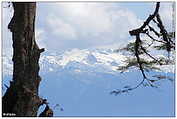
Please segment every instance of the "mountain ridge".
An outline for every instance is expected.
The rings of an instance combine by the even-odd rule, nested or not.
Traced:
[[[119,52],[115,52],[115,50],[113,49],[82,49],[84,50],[76,49],[71,49],[73,50],[66,51],[62,53],[52,52],[47,51],[47,52],[41,55],[39,63],[40,65],[40,71],[41,73],[56,72],[63,70],[74,71],[79,73],[80,72],[96,72],[109,73],[116,74],[120,72],[117,70],[118,66],[122,66],[127,64],[124,62],[127,58],[127,56]],[[10,57],[4,54],[3,55],[3,75],[12,75],[13,66],[12,65],[12,61]],[[161,66],[164,71],[169,72],[173,72],[173,68],[175,68],[171,65],[164,65],[166,66]]]

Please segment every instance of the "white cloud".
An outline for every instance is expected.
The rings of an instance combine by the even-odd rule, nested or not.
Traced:
[[[117,46],[120,44],[126,43],[133,38],[129,35],[129,31],[140,26],[144,20],[140,20],[136,15],[136,14],[124,7],[123,7],[118,3],[111,3],[89,2],[67,2],[49,3],[45,3],[39,2],[37,8],[36,32],[36,38],[38,43],[40,47],[44,47],[48,49],[55,50],[64,50],[68,49],[77,48],[81,49],[93,47],[104,47],[108,46],[111,47],[112,45]],[[171,13],[172,8],[170,7],[171,5],[166,3],[162,3],[160,8],[161,12],[161,16],[163,20],[166,25],[168,24],[169,28],[172,20]],[[10,16],[4,17],[11,12],[5,10],[8,12],[4,14],[3,19],[5,23],[3,26],[3,35],[4,35],[3,39],[9,39],[4,41],[3,46],[11,46],[11,35],[9,31],[7,31],[7,25],[10,20]]]
[[[161,4],[160,11],[160,15],[162,19],[162,21],[167,29],[168,31],[172,31],[175,24],[173,24],[175,21],[175,9],[173,8],[175,3],[173,2],[162,2]]]
[[[65,27],[67,23],[68,27],[70,24],[70,30],[71,28],[71,27],[76,30],[79,34],[80,35],[84,36],[89,35],[96,36],[99,34],[97,33],[109,32],[111,29],[112,25],[109,14],[108,14],[106,10],[107,10],[105,6],[101,4],[91,3],[86,3],[82,2],[84,3],[59,3],[54,6],[50,9],[54,10],[51,12],[55,18],[56,21],[53,20],[53,17],[50,16],[48,17],[49,21],[59,23],[57,22],[62,22]],[[61,30],[61,32],[66,32],[63,30]]]
[[[70,39],[75,39],[77,36],[74,28],[69,24],[65,22],[61,19],[57,18],[56,16],[52,15],[53,16],[49,16],[47,19],[47,22],[51,29],[53,34],[55,35],[59,35],[58,36]]]
[[[37,44],[41,44],[39,46],[40,48],[44,48],[45,47],[46,48],[47,47],[45,43],[44,42],[46,37],[45,34],[44,30],[40,29],[36,29],[35,32],[35,36]]]
[[[8,54],[11,55],[12,53],[12,38],[10,30],[9,31],[7,27],[13,15],[13,8],[11,7],[6,7],[8,6],[7,2],[3,2],[2,5],[3,6],[2,11],[2,37],[3,41],[2,42],[3,52],[4,54]]]
[[[109,5],[97,3],[86,3],[82,2],[84,3],[58,3],[58,8],[62,9],[62,14],[64,14],[66,18],[67,16],[67,21],[72,22],[76,25],[79,25],[80,28],[89,31],[87,30],[98,31],[96,32],[101,31],[99,32],[108,31],[111,27],[111,23],[109,14],[107,12],[108,7],[109,9]]]
[[[66,3],[61,3],[63,2],[60,3],[43,3],[38,5],[41,6],[46,6],[45,9],[47,9],[50,14],[43,14],[46,16],[41,16],[45,18],[46,19],[41,18],[41,20],[44,20],[46,25],[44,28],[45,32],[50,35],[50,41],[46,39],[45,43],[47,43],[50,48],[51,49],[55,47],[64,48],[68,47],[73,48],[78,48],[99,47],[109,45],[119,44],[127,42],[130,36],[128,31],[136,27],[138,27],[141,22],[134,13],[126,9],[122,8],[121,9],[117,3],[92,3],[78,2],[70,3],[72,2]],[[41,9],[40,8],[38,12],[45,12]],[[56,42],[59,42],[58,46],[57,46]],[[40,19],[37,21],[40,22]],[[52,38],[52,43],[51,41]]]

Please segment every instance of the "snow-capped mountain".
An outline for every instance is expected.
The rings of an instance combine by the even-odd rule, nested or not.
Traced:
[[[81,50],[77,49],[73,49],[62,53],[52,52],[47,52],[47,51],[41,55],[39,63],[40,65],[40,75],[43,77],[48,77],[48,78],[52,77],[55,79],[60,79],[60,81],[64,79],[78,80],[79,81],[86,84],[94,84],[109,88],[110,87],[117,87],[117,85],[121,84],[120,82],[124,80],[119,80],[119,83],[113,83],[114,81],[117,82],[117,79],[131,79],[126,77],[128,76],[128,77],[137,75],[139,78],[136,79],[141,79],[142,76],[140,71],[138,69],[128,70],[127,73],[122,74],[117,70],[118,66],[121,66],[126,65],[124,61],[126,60],[127,56],[117,52],[116,53],[114,49],[85,49]],[[3,55],[3,77],[8,77],[12,75],[12,63],[11,58],[6,55]],[[171,66],[161,66],[162,71],[166,72],[166,73],[170,72],[172,73],[174,69],[174,67],[170,65]]]
[[[68,79],[77,80],[85,84],[89,84],[92,83],[96,84],[100,84],[100,86],[106,86],[110,87],[110,85],[107,85],[109,81],[114,80],[118,78],[120,74],[117,70],[118,65],[124,65],[125,56],[119,53],[114,52],[113,48],[108,50],[98,49],[94,49],[90,50],[86,49],[82,50],[76,49],[72,49],[72,50],[62,53],[46,52],[40,56],[40,75],[43,77],[50,76],[56,79],[59,78],[60,80],[64,79]],[[3,77],[7,76],[12,75],[12,62],[10,57],[7,57],[7,55],[3,55]]]
[[[126,56],[120,53],[114,51],[116,50],[112,49],[92,49],[90,50],[86,49],[82,50],[76,49],[72,49],[72,50],[64,52],[65,53],[49,52],[45,52],[45,53],[41,55],[40,62],[40,73],[45,74],[49,72],[69,71],[71,71],[77,73],[84,73],[82,72],[93,73],[95,72],[100,73],[109,73],[116,74],[118,73],[117,68],[118,66],[122,66],[125,65]],[[3,75],[11,75],[12,73],[13,68],[12,63],[12,58],[4,54],[3,55],[3,60],[2,58],[3,64]],[[164,72],[173,72],[174,68],[174,66],[170,66],[172,65],[168,66],[161,66]]]
[[[118,73],[117,68],[118,66],[122,66],[125,65],[126,56],[120,53],[114,51],[116,50],[112,49],[90,49],[92,50],[86,49],[82,50],[76,49],[72,49],[72,50],[64,52],[65,53],[49,52],[45,52],[45,53],[41,55],[40,62],[40,73],[45,74],[49,72],[54,72],[71,71],[77,73],[81,73],[85,72],[90,73],[109,73],[116,74]],[[11,75],[12,73],[12,62],[11,57],[7,56],[8,55],[3,55],[3,75]],[[164,72],[173,72],[174,68],[174,67],[170,65],[171,66],[161,66]]]
[[[68,70],[76,72],[105,72],[110,73],[117,72],[117,66],[122,65],[124,65],[125,56],[119,53],[114,52],[114,50],[102,50],[104,49],[89,50],[85,49],[87,50],[72,49],[72,50],[64,52],[63,54],[55,53],[51,52],[53,53],[48,52],[42,55],[40,59],[40,72],[42,73],[53,72],[57,72],[60,70]],[[3,71],[4,75],[7,75],[12,74],[12,64],[11,57],[7,56],[8,55],[3,55]]]
[[[55,53],[53,53],[49,55],[43,55],[40,60],[41,68],[44,72],[51,71],[56,71],[59,69],[64,69],[77,72],[108,72],[112,73],[116,71],[118,65],[123,65],[123,60],[125,60],[125,56],[122,55],[114,52],[114,50],[84,50],[72,49],[74,50],[64,52],[63,54],[59,55],[58,55]]]
[[[133,86],[142,80],[142,73],[138,70],[133,70],[126,72],[122,74],[116,70],[118,66],[125,65],[124,61],[126,58],[126,56],[120,53],[114,52],[114,49],[86,49],[82,50],[75,49],[61,53],[47,52],[47,51],[42,54],[40,60],[40,75],[42,79],[39,90],[39,95],[47,99],[53,107],[57,103],[62,104],[65,111],[61,112],[57,110],[54,110],[55,116],[123,116],[127,115],[119,111],[116,112],[119,107],[125,112],[132,107],[129,111],[130,115],[134,116],[138,115],[141,110],[141,107],[137,109],[139,111],[132,112],[136,106],[136,103],[141,103],[142,107],[148,104],[150,109],[146,110],[144,115],[148,115],[151,110],[155,111],[159,109],[159,106],[163,105],[165,110],[168,106],[168,111],[173,109],[169,103],[173,101],[167,97],[173,97],[173,90],[174,86],[170,81],[166,81],[166,83],[162,83],[161,88],[166,92],[159,93],[150,88],[141,88],[134,93],[134,96],[130,94],[130,95],[119,97],[110,96],[110,92],[115,89],[121,89],[128,85]],[[12,70],[12,62],[11,58],[7,55],[3,55],[3,84],[9,85],[9,80],[11,80]],[[149,97],[153,97],[156,93],[157,97],[150,101]],[[173,67],[168,66],[170,68],[166,67],[167,71],[171,71],[168,69],[173,69]],[[151,72],[151,76],[156,74],[159,72]],[[174,76],[171,72],[166,74],[170,76]],[[114,114],[110,109],[115,109]],[[138,101],[143,98],[144,102]],[[3,87],[3,94],[5,91],[5,87]],[[157,105],[158,106],[154,106],[154,100]],[[168,101],[160,100],[165,98]],[[156,112],[155,115],[159,115]]]

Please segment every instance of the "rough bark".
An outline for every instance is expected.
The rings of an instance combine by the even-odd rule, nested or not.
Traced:
[[[43,98],[42,100],[38,95],[38,91],[39,85],[41,78],[39,75],[39,64],[38,62],[40,57],[40,53],[44,51],[44,49],[39,49],[38,45],[36,44],[35,37],[35,23],[36,7],[36,3],[34,2],[27,2],[29,3],[21,2],[13,2],[14,14],[14,15],[9,24],[8,27],[12,33],[13,47],[13,59],[12,57],[13,65],[13,78],[11,82],[10,81],[10,86],[7,90],[5,94],[2,99],[2,116],[18,116],[16,117],[23,116],[37,116],[37,112],[39,107],[43,102]]]

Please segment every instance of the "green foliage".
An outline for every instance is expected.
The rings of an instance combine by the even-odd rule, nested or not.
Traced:
[[[169,32],[168,34],[168,38],[173,39],[171,40],[175,40],[175,32]]]
[[[153,46],[156,50],[166,50],[166,45],[164,44],[159,45]]]
[[[138,64],[137,59],[135,56],[135,49],[136,43],[135,41],[133,42],[128,43],[125,47],[120,49],[116,50],[116,52],[120,52],[123,51],[128,52],[134,56],[133,58],[127,57],[127,59],[123,62],[126,62],[126,65],[124,66],[119,66],[117,70],[122,71],[120,72],[124,72],[130,68],[135,67],[139,68],[139,63],[141,63],[143,68],[145,71],[156,70],[161,70],[156,66],[159,65],[164,65],[175,64],[174,59],[170,59],[166,57],[167,58],[163,57],[158,56],[160,57],[155,56],[157,57],[155,57],[150,54],[148,48],[151,48],[149,47],[145,47],[142,45],[146,44],[147,40],[146,39],[142,41],[140,45],[142,46],[140,48],[139,46],[139,51],[138,55],[141,56],[140,61]],[[153,50],[153,48],[158,51],[165,50],[166,50],[166,44],[164,43],[157,43],[160,45],[151,46],[152,48]],[[175,40],[174,35],[175,32],[172,32],[168,33],[169,38]],[[142,57],[144,56],[150,56],[148,57],[152,60],[150,61]]]
[[[173,48],[174,51],[175,45],[175,32],[169,32],[167,35],[167,36],[170,41],[170,43],[171,47],[170,45],[171,49]],[[167,50],[167,44],[165,42],[161,42],[159,45],[153,46],[156,50]]]
[[[124,61],[128,64],[124,66],[120,66],[116,69],[122,72],[120,73],[122,73],[133,67],[137,67],[138,69],[139,65],[136,58],[129,58],[126,60]],[[140,61],[142,65],[142,66],[146,71],[155,70],[161,70],[156,66],[154,66],[158,63],[157,62],[153,60],[151,61],[146,60],[142,58],[141,57]]]
[[[124,48],[118,49],[115,51],[117,52],[126,51],[124,52],[129,52],[129,53],[134,55],[135,53],[135,42],[131,42],[127,44]],[[144,54],[143,50],[141,50],[143,49],[139,50],[139,54]]]
[[[150,78],[146,76],[146,73],[153,70],[157,71],[158,70],[162,70],[160,69],[162,65],[174,65],[175,63],[174,57],[169,55],[174,55],[175,47],[175,32],[170,32],[168,33],[165,28],[160,17],[159,12],[160,2],[157,2],[156,7],[156,8],[153,14],[148,17],[144,22],[142,26],[133,30],[129,31],[130,36],[135,36],[135,41],[127,44],[124,48],[118,49],[117,52],[124,51],[128,52],[132,56],[127,57],[125,61],[126,65],[122,66],[119,66],[117,70],[121,71],[122,73],[126,71],[131,68],[136,68],[140,70],[143,76],[143,77],[142,81],[135,86],[133,87],[130,86],[127,88],[120,89],[112,91],[111,94],[116,94],[114,95],[120,94],[126,92],[128,92],[137,88],[141,85],[144,85],[153,87],[157,88],[159,86],[154,85],[154,83],[162,79],[167,79],[172,80],[171,78],[163,76],[153,76],[158,79],[157,80],[151,79]],[[162,51],[167,51],[168,55],[166,56],[158,56],[157,54],[161,55]],[[157,27],[151,26],[150,22],[154,22]],[[146,36],[142,38],[142,34]],[[156,27],[157,28],[159,29],[157,31]],[[156,53],[151,53],[154,52]]]

